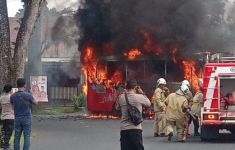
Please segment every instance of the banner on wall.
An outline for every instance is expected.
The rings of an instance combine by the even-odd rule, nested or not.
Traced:
[[[13,93],[18,92],[18,88],[12,88],[12,91]]]
[[[36,101],[41,102],[48,102],[47,87],[47,76],[30,76],[30,81],[31,93]]]

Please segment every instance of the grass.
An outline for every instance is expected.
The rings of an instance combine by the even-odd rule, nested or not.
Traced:
[[[12,147],[14,144],[14,131],[11,137],[9,142]],[[23,144],[24,143],[24,139],[22,135],[20,141],[20,144]]]
[[[73,107],[57,107],[55,108],[37,109],[33,111],[33,115],[61,115],[73,113],[77,112],[77,110]]]

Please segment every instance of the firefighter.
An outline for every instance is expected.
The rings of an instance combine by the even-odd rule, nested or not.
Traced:
[[[190,110],[193,103],[193,96],[191,90],[191,86],[188,80],[183,80],[181,85],[185,85],[187,86],[189,90],[187,92],[185,96],[187,99],[189,108]],[[184,132],[184,141],[187,137],[188,139],[189,131],[189,124],[191,123],[190,119],[191,120],[193,119],[189,116],[191,115],[186,114],[185,118],[184,127],[185,127]]]
[[[202,79],[198,79],[199,90],[195,95],[193,98],[193,104],[191,108],[192,111],[196,119],[193,120],[194,128],[194,136],[200,136],[200,133],[198,132],[199,126],[199,121],[201,110],[201,109],[203,102],[203,98],[202,89],[203,81]]]
[[[163,78],[159,78],[157,82],[156,90],[155,91],[153,96],[154,110],[154,122],[153,127],[154,133],[154,137],[162,136],[166,136],[165,131],[166,126],[165,109],[166,108],[165,101],[166,98],[169,93],[169,89],[166,86],[166,80]]]
[[[188,86],[189,90],[187,92],[186,97],[188,101],[190,108],[192,106],[193,102],[193,96],[191,90],[191,86],[188,80],[183,80],[182,82],[182,86],[183,84],[187,86]]]
[[[177,133],[177,140],[180,142],[184,142],[185,140],[184,138],[183,140],[184,134],[184,122],[186,114],[185,113],[188,108],[188,102],[186,96],[186,95],[189,90],[188,86],[187,86],[184,84],[183,83],[180,87],[180,89],[176,91],[177,92],[171,94],[167,97],[165,102],[166,104],[166,123],[167,127],[166,129],[166,133],[168,136],[168,141],[171,141],[173,134],[174,127],[176,127]]]

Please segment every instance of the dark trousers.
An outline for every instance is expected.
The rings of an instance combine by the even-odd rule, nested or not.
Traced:
[[[198,133],[199,125],[199,120],[197,116],[195,116],[196,120],[195,120],[190,116],[189,122],[189,126],[193,120],[194,128],[194,133]]]
[[[130,129],[132,130],[122,130],[120,134],[121,134],[120,143],[121,141],[121,150],[144,150],[142,135],[142,130],[134,129]]]
[[[12,119],[5,119],[7,120],[2,120],[4,135],[3,139],[4,141],[3,147],[4,149],[9,148],[9,141],[12,135],[14,128],[14,120]]]

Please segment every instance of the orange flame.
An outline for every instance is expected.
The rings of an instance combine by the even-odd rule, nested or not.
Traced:
[[[170,52],[172,59],[175,64],[177,64],[177,60],[176,55],[179,49],[175,48],[174,48],[170,50]]]
[[[85,95],[87,95],[88,88],[87,81],[87,72],[85,68],[83,66],[82,69],[81,69],[84,75],[84,84],[82,86],[82,90]]]
[[[139,56],[143,55],[140,51],[140,49],[139,51],[136,47],[135,49],[131,49],[128,53],[124,53],[124,56],[128,57],[129,60],[133,60],[137,58]]]
[[[85,82],[82,88],[83,93],[87,95],[88,85],[87,81],[91,82],[89,83],[94,83],[99,84],[102,82],[110,81],[108,82],[110,83],[117,83],[115,84],[122,82],[122,73],[120,70],[116,70],[116,71],[110,79],[111,79],[111,81],[107,79],[107,71],[105,66],[100,64],[98,66],[98,60],[94,53],[94,48],[89,46],[84,50],[83,59],[83,66],[81,69],[85,77],[84,78],[84,82]]]
[[[98,114],[93,114],[91,115],[84,116],[88,119],[118,119],[120,118],[112,115]]]
[[[111,76],[111,80],[115,83],[119,84],[122,80],[121,81],[122,77],[122,72],[120,70],[116,70],[112,77]]]
[[[143,35],[145,39],[144,49],[148,52],[153,53],[156,55],[159,55],[163,53],[165,51],[161,48],[159,48],[161,47],[157,45],[156,42],[154,42],[153,38],[150,33],[146,32],[142,30],[141,31],[141,32]]]
[[[193,89],[197,91],[199,90],[198,79],[198,78],[195,66],[197,64],[194,61],[190,60],[185,60],[183,61],[182,61],[184,72],[184,78],[190,82],[192,86]]]
[[[97,62],[96,58],[94,54],[94,49],[91,47],[87,47],[85,51],[85,53],[83,59],[84,64],[81,70],[82,70],[82,71],[84,75],[85,80],[83,81],[85,82],[83,86],[82,85],[82,89],[83,93],[87,94],[88,87],[87,82],[88,77],[91,78],[95,78],[96,74],[96,68]]]

